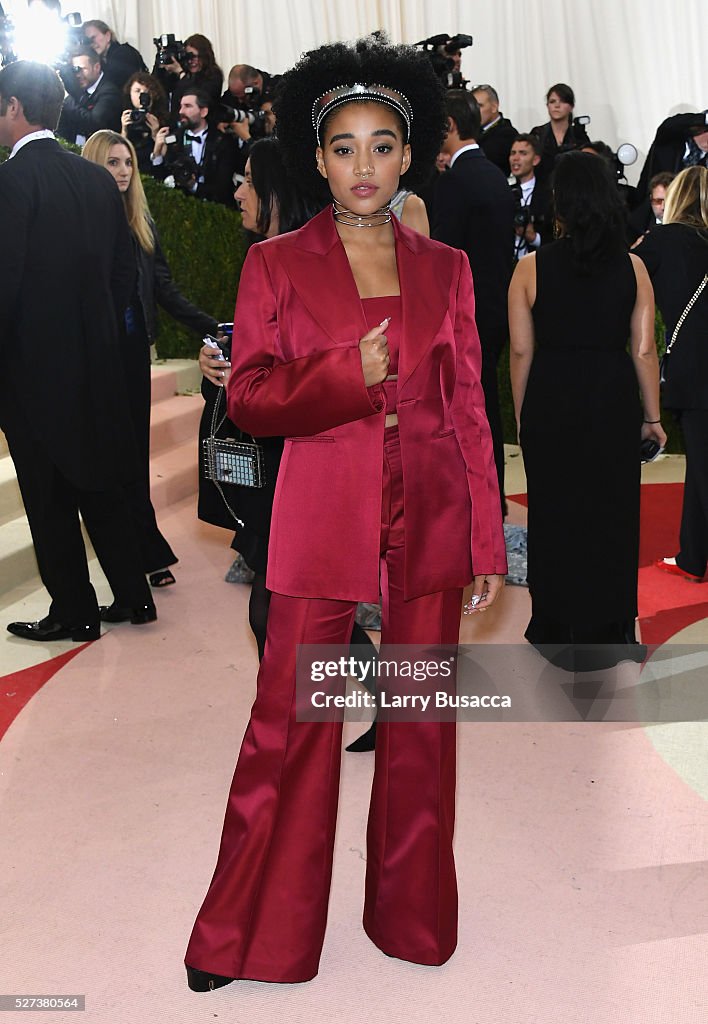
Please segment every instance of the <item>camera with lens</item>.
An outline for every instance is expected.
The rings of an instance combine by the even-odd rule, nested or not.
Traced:
[[[199,179],[200,171],[199,165],[190,154],[182,151],[167,157],[165,161],[165,169],[167,173],[164,182],[167,186],[191,192],[195,181]]]
[[[535,224],[535,218],[529,206],[523,203],[523,192],[520,184],[517,182],[509,186],[514,198],[515,204],[515,209],[513,219],[514,228],[524,229],[530,224]]]
[[[130,113],[130,121],[132,125],[140,125],[146,123],[146,116],[150,109],[151,105],[151,97],[149,92],[145,91],[139,94],[139,109],[133,109]]]
[[[460,71],[456,69],[455,55],[462,49],[473,45],[473,36],[460,33],[450,38],[445,32],[428,38],[415,44],[417,46],[422,46],[433,66],[435,73],[447,89],[465,89],[468,83]]]
[[[266,112],[259,109],[253,110],[244,106],[235,108],[225,105],[221,105],[212,112],[210,119],[216,124],[224,126],[221,130],[226,134],[235,135],[234,125],[247,122],[249,126],[249,133],[252,139],[263,138],[266,134]]]
[[[163,67],[169,64],[174,60],[177,61],[184,70],[188,70],[186,50],[182,41],[176,39],[174,34],[163,34],[152,40],[157,49],[156,60],[156,66]]]

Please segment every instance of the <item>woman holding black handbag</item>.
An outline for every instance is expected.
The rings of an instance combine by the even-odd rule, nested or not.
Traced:
[[[696,166],[683,170],[668,187],[663,225],[649,234],[635,250],[644,262],[651,277],[657,303],[665,322],[668,354],[663,367],[662,400],[664,407],[673,411],[679,421],[684,438],[686,457],[686,474],[680,536],[680,550],[676,556],[659,559],[655,564],[663,570],[698,583],[704,578],[708,564],[708,328],[708,169]]]

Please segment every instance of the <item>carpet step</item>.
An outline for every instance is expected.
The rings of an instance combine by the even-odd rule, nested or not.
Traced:
[[[170,506],[192,495],[195,497],[195,516],[196,514],[196,495],[198,487],[198,464],[197,460],[198,446],[196,431],[189,439],[151,457],[150,471],[151,485],[151,496],[153,505],[157,512],[168,510]]]
[[[150,440],[151,458],[168,449],[189,440],[193,442],[196,450],[199,423],[204,407],[204,402],[200,395],[179,395],[159,401],[152,406]]]
[[[196,360],[166,360],[153,363],[151,367],[151,389],[152,405],[181,393],[199,390],[202,376]]]

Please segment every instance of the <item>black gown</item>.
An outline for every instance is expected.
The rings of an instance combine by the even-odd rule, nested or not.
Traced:
[[[521,414],[521,441],[528,485],[528,576],[533,612],[525,637],[535,645],[634,644],[639,542],[640,436],[642,418],[636,374],[627,347],[636,292],[636,280],[630,257],[624,253],[612,258],[596,275],[583,275],[575,269],[569,239],[542,247],[536,254],[537,295],[533,310],[536,346]],[[604,654],[605,665],[628,655],[626,649]],[[571,650],[565,664],[562,656],[550,660],[574,668]]]

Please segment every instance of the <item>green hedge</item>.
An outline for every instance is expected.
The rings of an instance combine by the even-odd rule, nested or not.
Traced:
[[[169,189],[150,177],[142,176],[151,212],[159,231],[161,242],[175,281],[186,298],[219,321],[232,321],[236,295],[241,268],[245,255],[245,244],[239,213],[220,204],[195,199],[177,190]],[[202,339],[160,309],[158,323],[157,353],[162,358],[196,358]]]

